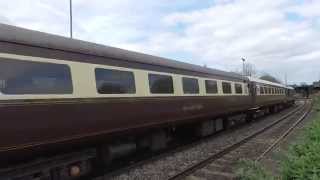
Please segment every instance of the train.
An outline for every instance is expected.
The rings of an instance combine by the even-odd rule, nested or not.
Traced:
[[[207,136],[227,128],[240,121],[252,118],[258,114],[265,114],[271,112],[276,112],[294,103],[293,89],[288,86],[242,75],[176,61],[159,57],[45,33],[16,27],[0,23],[0,113],[1,117],[0,136],[0,175],[13,178],[50,177],[57,173],[65,179],[70,179],[87,174],[93,167],[94,161],[107,165],[118,158],[142,149],[157,151],[164,149],[173,135],[186,129],[201,137]],[[39,157],[41,162],[37,170],[25,171],[26,163],[33,167],[35,162],[39,165]]]

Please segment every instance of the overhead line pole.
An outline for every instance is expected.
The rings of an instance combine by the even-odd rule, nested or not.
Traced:
[[[70,37],[72,40],[73,36],[73,26],[72,11],[72,0],[69,1],[70,5],[69,3],[70,12],[69,10],[70,14]]]

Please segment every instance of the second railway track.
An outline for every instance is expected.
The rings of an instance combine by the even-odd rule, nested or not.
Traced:
[[[302,106],[287,114],[280,118],[276,121],[258,130],[254,133],[246,137],[241,140],[230,145],[213,155],[204,160],[197,163],[183,171],[176,174],[168,179],[171,180],[177,180],[188,179],[193,180],[220,179],[224,180],[235,179],[237,178],[234,172],[234,167],[239,160],[244,158],[258,161],[271,150],[293,130],[308,114],[311,108],[311,102],[307,99]]]
[[[304,113],[306,114],[310,108],[310,102],[300,101],[299,102],[296,108],[288,109],[280,113],[264,118],[264,120],[253,123],[236,130],[223,133],[213,138],[209,138],[203,142],[195,144],[186,148],[179,148],[163,155],[157,156],[148,160],[133,164],[129,167],[120,170],[116,172],[95,178],[95,180],[114,179],[176,179],[195,178],[204,179],[208,178],[225,179],[234,179],[231,166],[241,158],[258,157],[266,148],[266,146],[274,142],[275,136],[267,141],[260,138],[260,134],[264,134],[276,126],[280,126],[286,122],[293,124],[294,117],[299,116]],[[251,149],[246,145],[253,141],[254,141],[254,145]],[[282,130],[289,125],[287,123],[287,126],[283,125]],[[247,151],[242,153],[242,149]],[[261,146],[261,144],[265,144],[265,146]],[[207,167],[211,167],[209,171]]]

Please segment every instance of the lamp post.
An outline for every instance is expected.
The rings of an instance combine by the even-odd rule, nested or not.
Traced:
[[[245,75],[245,61],[247,61],[243,58],[241,58],[241,59],[243,63],[243,70],[242,68],[243,78]]]
[[[70,15],[70,37],[72,40],[73,36],[73,27],[71,26],[73,26],[72,11],[72,0],[69,1]]]

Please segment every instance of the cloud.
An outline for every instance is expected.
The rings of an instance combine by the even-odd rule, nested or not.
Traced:
[[[11,23],[8,18],[7,18],[4,16],[0,15],[0,22],[6,24],[11,24]]]
[[[320,12],[319,9],[320,5],[320,1],[316,0],[308,0],[310,1],[306,1],[306,3],[300,4],[298,4],[290,8],[290,11],[294,12],[304,17],[311,18],[313,18],[317,16],[320,16]]]
[[[165,54],[182,49],[191,52],[195,58],[192,62],[199,64],[204,63],[211,67],[216,67],[228,70],[233,70],[241,66],[240,58],[244,57],[250,62],[254,64],[261,72],[269,72],[283,79],[284,74],[288,74],[290,82],[296,82],[305,81],[309,82],[316,80],[314,74],[320,58],[320,42],[315,40],[320,38],[320,32],[314,28],[313,21],[317,14],[304,13],[310,6],[315,5],[313,1],[299,6],[291,1],[282,0],[278,1],[270,1],[264,0],[258,1],[240,0],[238,1],[226,1],[204,9],[186,12],[173,13],[163,18],[163,24],[174,29],[178,27],[184,27],[177,33],[171,33],[169,38],[163,38],[162,35],[169,33],[165,32],[149,38],[147,42],[141,42],[140,47],[147,47],[148,50],[156,54]],[[307,19],[297,21],[287,17],[288,12],[300,14]],[[167,40],[159,41],[159,38]],[[298,61],[301,65],[296,65]]]
[[[14,0],[12,1],[0,1],[0,5],[1,9],[0,16],[4,16],[9,20],[9,24],[24,27],[35,30],[42,31],[55,34],[64,35],[68,35],[68,27],[69,29],[68,23],[69,21],[67,12],[68,8],[66,7],[67,3],[66,1],[60,1],[60,3],[53,3],[56,1],[44,0],[40,0],[36,1],[30,0]]]
[[[89,2],[85,0],[75,0],[73,5],[74,29],[74,34],[76,38],[85,40],[166,57],[201,65],[205,64],[210,67],[231,71],[241,68],[241,57],[245,58],[262,72],[268,72],[277,76],[282,79],[286,73],[290,82],[310,82],[316,79],[318,70],[320,66],[320,32],[320,14],[317,7],[320,7],[320,1],[307,0],[303,1],[281,0],[274,1],[266,0],[205,0],[200,3],[196,0],[181,0],[171,1],[167,0],[155,1],[142,0],[138,2],[130,0],[93,0]],[[68,36],[69,30],[69,7],[67,1],[59,1],[41,0],[37,1],[27,0],[0,1],[0,21],[32,29]]]

